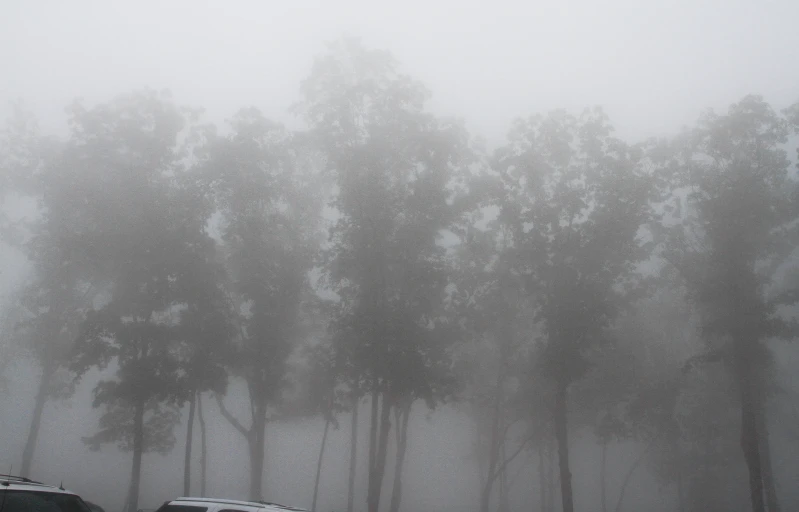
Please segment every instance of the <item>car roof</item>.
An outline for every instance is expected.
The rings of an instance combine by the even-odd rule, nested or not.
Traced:
[[[47,493],[75,495],[75,493],[66,490],[62,488],[46,484],[23,477],[2,474],[0,477],[0,491],[12,490],[17,491],[48,492]]]
[[[172,504],[185,503],[204,504],[218,504],[258,508],[268,511],[283,512],[287,511],[308,512],[303,509],[268,502],[246,501],[240,500],[209,498],[186,497],[180,497],[168,502]]]

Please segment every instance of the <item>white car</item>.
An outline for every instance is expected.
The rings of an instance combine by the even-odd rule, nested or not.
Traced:
[[[89,506],[76,494],[59,487],[48,485],[23,477],[8,475],[0,475],[0,512],[91,512]]]
[[[283,505],[261,501],[244,501],[224,499],[188,497],[181,497],[165,503],[155,512],[309,512],[304,509],[291,507]]]

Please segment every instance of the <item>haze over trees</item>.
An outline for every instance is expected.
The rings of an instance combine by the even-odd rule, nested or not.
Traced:
[[[520,113],[500,148],[488,152],[460,121],[433,115],[425,86],[405,73],[393,56],[346,37],[333,43],[315,60],[292,109],[304,126],[294,130],[245,105],[223,127],[204,122],[201,111],[164,91],[136,90],[94,105],[69,105],[69,133],[63,138],[45,136],[22,107],[6,124],[0,146],[0,199],[25,198],[37,212],[21,224],[0,217],[3,240],[30,260],[31,276],[4,303],[0,372],[12,357],[32,362],[39,374],[27,437],[20,446],[21,473],[31,477],[47,457],[35,449],[47,405],[90,379],[99,420],[94,431],[62,433],[96,451],[111,443],[131,455],[126,512],[139,510],[141,474],[156,460],[143,457],[185,445],[182,494],[206,494],[208,454],[207,416],[220,416],[246,449],[249,500],[275,500],[269,486],[271,425],[319,419],[307,502],[294,504],[323,510],[326,474],[347,473],[335,507],[372,512],[404,510],[406,468],[414,464],[415,419],[454,410],[473,433],[472,451],[464,458],[474,475],[474,511],[624,511],[637,475],[647,474],[662,488],[661,510],[778,512],[799,506],[774,461],[774,440],[796,399],[777,371],[777,345],[797,338],[799,199],[793,146],[799,127],[799,103],[782,111],[755,94],[746,96],[723,112],[704,112],[694,126],[665,139],[621,140],[603,109]],[[586,442],[599,452],[593,483],[576,476],[574,462],[583,458]],[[333,460],[326,449],[331,430],[347,432],[347,455]],[[200,483],[193,482],[195,423],[200,426]],[[585,500],[587,486],[600,489],[594,499]],[[447,503],[429,503],[430,510],[449,510]]]

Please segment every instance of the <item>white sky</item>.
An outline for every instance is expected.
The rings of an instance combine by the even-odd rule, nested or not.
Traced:
[[[611,115],[621,135],[631,139],[674,132],[708,106],[723,108],[751,91],[761,94],[779,108],[799,99],[799,0],[674,0],[539,1],[409,0],[398,1],[310,0],[217,1],[0,0],[0,116],[8,113],[8,99],[23,98],[42,118],[47,129],[63,129],[63,107],[78,95],[93,103],[142,86],[171,89],[181,102],[206,107],[210,119],[221,121],[242,106],[256,105],[276,119],[289,120],[288,106],[298,98],[298,86],[325,42],[345,33],[360,36],[368,46],[390,49],[412,75],[426,83],[433,93],[435,111],[464,118],[472,132],[486,136],[492,145],[501,141],[513,117],[558,107],[576,109],[600,103]]]

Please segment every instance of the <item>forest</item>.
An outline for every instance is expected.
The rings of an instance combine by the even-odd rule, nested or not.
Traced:
[[[797,392],[781,360],[799,333],[799,188],[796,173],[799,104],[774,106],[752,93],[722,111],[697,112],[696,123],[668,137],[622,141],[601,107],[519,114],[500,147],[490,149],[458,119],[433,114],[427,87],[407,74],[391,54],[342,37],[317,56],[291,110],[303,127],[290,129],[255,107],[242,106],[223,126],[204,120],[201,106],[186,105],[167,90],[138,89],[92,104],[77,100],[66,108],[69,130],[65,137],[45,133],[21,102],[0,133],[0,241],[24,256],[31,270],[0,304],[0,378],[22,360],[36,369],[33,401],[20,405],[27,433],[12,462],[21,475],[34,477],[50,455],[37,448],[50,409],[88,384],[98,419],[92,432],[63,429],[63,442],[80,443],[93,453],[115,447],[127,455],[125,512],[139,511],[142,478],[158,460],[144,455],[180,452],[183,485],[171,495],[206,495],[215,437],[206,433],[206,420],[217,415],[243,448],[248,500],[271,499],[264,483],[277,425],[314,419],[314,436],[304,440],[316,453],[302,507],[328,512],[321,482],[338,471],[347,512],[414,512],[403,499],[416,491],[403,485],[414,456],[414,417],[455,409],[472,434],[471,452],[458,463],[471,472],[474,512],[633,512],[625,499],[645,472],[661,490],[662,510],[781,512],[799,508],[777,446],[798,441]],[[573,469],[583,450],[578,438],[594,445],[601,456],[591,467],[600,495],[580,500],[585,472]],[[347,435],[346,455],[330,460],[325,444],[335,430]],[[455,510],[444,503],[428,503],[428,510]],[[619,463],[620,446],[634,453]],[[33,213],[14,214],[21,203]]]

